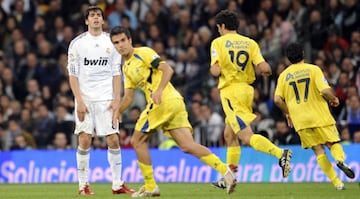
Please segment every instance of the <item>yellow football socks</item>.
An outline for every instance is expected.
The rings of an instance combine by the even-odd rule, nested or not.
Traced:
[[[139,161],[138,160],[138,164],[141,171],[143,175],[145,184],[145,189],[149,191],[151,191],[155,189],[156,187],[156,183],[153,174],[153,170],[152,165],[148,165],[144,164]]]
[[[325,154],[321,154],[317,156],[317,161],[319,165],[322,170],[331,181],[334,185],[336,185],[342,183],[340,179],[338,178],[334,169],[330,162]]]
[[[239,146],[228,146],[227,149],[227,153],[226,155],[227,159],[227,163],[229,164],[238,165],[240,160],[241,151],[241,147]]]
[[[227,169],[227,165],[222,162],[217,156],[211,153],[211,154],[204,156],[203,156],[199,159],[206,164],[213,168],[223,175],[224,175]]]
[[[345,156],[342,145],[340,143],[336,143],[332,145],[330,149],[331,154],[333,158],[337,161],[339,161],[344,162],[345,158]]]
[[[250,139],[250,146],[256,150],[262,152],[273,155],[279,159],[281,158],[283,151],[283,150],[278,147],[271,142],[271,141],[266,138],[262,136],[257,134],[253,134]]]

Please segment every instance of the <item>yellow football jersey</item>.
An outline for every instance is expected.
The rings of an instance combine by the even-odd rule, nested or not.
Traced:
[[[243,82],[250,84],[254,82],[255,78],[255,74],[254,67],[264,61],[264,59],[260,51],[258,44],[253,40],[247,37],[237,34],[226,34],[220,37],[219,37],[212,41],[211,48],[211,66],[218,62],[221,70],[221,74],[219,78],[219,82],[218,87],[220,89],[227,86],[232,83],[238,83]]]
[[[153,92],[155,92],[161,80],[162,76],[162,72],[157,68],[159,64],[164,62],[156,52],[150,48],[146,47],[134,48],[133,54],[130,59],[126,60],[122,67],[124,75],[124,88],[129,88],[131,89],[140,88],[145,94],[146,99],[148,103],[152,103],[151,98]],[[169,82],[163,91],[162,96],[162,100],[170,99],[175,98],[183,98],[180,94],[173,86],[170,82]]]
[[[318,66],[305,63],[300,63],[296,64],[292,64],[281,73],[279,77],[275,92],[275,95],[284,99],[288,108],[294,127],[296,131],[307,128],[322,127],[335,124],[335,121],[330,112],[327,101],[321,96],[321,91],[330,87],[321,70]]]

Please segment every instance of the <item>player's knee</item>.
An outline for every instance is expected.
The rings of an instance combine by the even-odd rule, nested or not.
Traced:
[[[138,145],[138,141],[133,137],[131,137],[130,142],[131,144],[135,149]]]
[[[145,145],[146,145],[146,141],[145,143],[144,140],[134,137],[132,137],[130,141],[130,142],[134,149],[140,148],[141,147]]]
[[[120,146],[119,139],[117,135],[115,134],[108,136],[107,139],[107,143],[108,147],[113,149],[121,147]]]
[[[193,150],[195,147],[191,147],[193,146],[190,144],[183,144],[185,145],[181,145],[180,147],[183,152],[188,154],[192,154]]]
[[[241,139],[242,144],[248,146],[250,145],[250,138],[245,138]]]
[[[81,133],[80,135],[79,133],[78,141],[80,148],[85,149],[86,149],[90,148],[91,142],[91,135],[85,133]]]
[[[225,136],[226,145],[227,144],[229,146],[239,146],[239,142],[237,137],[235,136],[230,136],[226,138]]]

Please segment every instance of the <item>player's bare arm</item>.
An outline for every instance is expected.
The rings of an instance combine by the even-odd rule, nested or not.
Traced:
[[[284,99],[279,96],[275,95],[274,98],[274,102],[286,116],[287,122],[289,127],[293,127],[293,126],[286,103],[285,103]]]
[[[289,112],[285,102],[284,99],[283,100],[280,96],[276,95],[274,97],[274,102],[281,110],[284,114],[289,114]]]
[[[166,63],[160,63],[158,67],[159,70],[162,71],[162,77],[157,89],[156,90],[153,94],[152,98],[154,103],[156,104],[160,104],[161,103],[161,99],[163,90],[166,86],[170,80],[174,72],[172,68]]]
[[[77,105],[76,112],[77,110],[78,119],[81,121],[83,121],[85,117],[85,115],[88,111],[88,110],[80,94],[80,92],[78,78],[75,76],[70,75],[69,77],[69,81],[71,89],[74,95]]]
[[[112,109],[113,113],[113,117],[112,119],[114,127],[115,125],[116,127],[118,123],[118,119],[117,110],[119,109],[120,103],[120,93],[121,83],[121,79],[120,75],[115,75],[117,76],[113,76],[113,80],[112,85],[113,83],[113,89],[114,97],[108,108],[108,109]]]
[[[213,77],[218,77],[220,75],[221,71],[219,64],[217,62],[210,67],[210,71],[211,75],[215,76]]]
[[[132,103],[134,96],[134,89],[127,89],[129,88],[125,89],[123,98],[122,99],[120,103],[118,111],[117,111],[115,116],[117,117],[115,118],[119,118],[119,122],[121,122],[121,118],[120,117],[122,112],[124,112]]]
[[[258,67],[260,71],[261,75],[265,76],[266,77],[271,75],[272,74],[272,70],[270,65],[266,62],[264,61],[265,62],[260,62],[262,63],[258,64]]]
[[[332,89],[330,88],[326,89],[325,89],[321,91],[322,96],[328,101],[331,106],[335,107],[339,106],[339,100],[334,94]]]

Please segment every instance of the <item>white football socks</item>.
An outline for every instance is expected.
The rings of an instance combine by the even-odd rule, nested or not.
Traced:
[[[112,173],[112,189],[117,191],[124,182],[121,179],[122,164],[121,157],[121,152],[120,148],[116,149],[112,149],[108,148],[107,156],[108,160]]]
[[[79,186],[79,190],[83,189],[86,184],[88,184],[88,172],[89,168],[90,152],[89,154],[90,148],[86,150],[82,149],[79,147],[78,147],[76,155],[77,164],[78,174]]]

